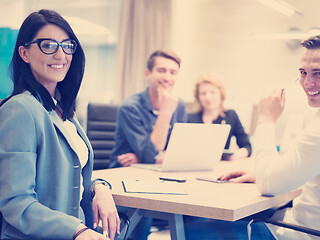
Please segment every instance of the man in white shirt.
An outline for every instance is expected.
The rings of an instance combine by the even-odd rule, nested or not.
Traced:
[[[275,122],[281,115],[283,111],[285,103],[285,96],[284,89],[274,90],[272,95],[262,99],[259,104],[259,122],[256,130],[254,154],[255,158],[255,173],[244,172],[242,171],[229,173],[219,178],[222,180],[228,180],[232,179],[236,182],[256,181],[259,191],[264,195],[275,195],[284,193],[302,187],[302,192],[300,196],[293,200],[292,207],[277,211],[272,217],[287,222],[319,230],[320,212],[320,110],[317,111],[314,118],[305,128],[297,138],[295,142],[283,155],[279,155],[276,149],[275,136]],[[300,72],[300,83],[304,90],[308,99],[308,103],[311,107],[320,108],[320,36],[314,36],[302,42],[303,53],[299,70]],[[207,224],[206,230],[206,236],[219,236],[219,239],[240,239],[247,235],[244,221],[239,221],[234,223],[230,223],[219,221],[217,224],[214,220],[212,224]],[[266,236],[261,238],[262,239],[304,239],[308,240],[320,238],[289,229],[268,225],[269,232],[261,226],[255,226],[258,233],[262,230]],[[229,230],[225,233],[234,237],[226,236],[221,230],[222,226]],[[205,236],[198,239],[207,239]],[[274,237],[270,236],[270,231]]]

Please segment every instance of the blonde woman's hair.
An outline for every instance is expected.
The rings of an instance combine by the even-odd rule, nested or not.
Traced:
[[[199,89],[201,84],[206,84],[204,83],[210,84],[218,88],[220,92],[221,96],[221,101],[220,112],[219,114],[223,117],[225,117],[225,115],[224,111],[226,110],[223,105],[223,103],[226,97],[226,91],[224,86],[220,80],[217,76],[211,73],[203,75],[196,80],[196,83],[194,89],[194,93],[196,108],[196,112],[199,112],[203,110],[199,100]]]

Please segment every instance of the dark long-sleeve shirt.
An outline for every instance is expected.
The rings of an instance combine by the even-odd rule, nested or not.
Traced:
[[[128,153],[132,153],[136,154],[142,163],[155,163],[155,157],[159,152],[157,151],[150,138],[154,126],[158,115],[153,110],[147,88],[145,91],[134,95],[125,100],[120,107],[118,112],[115,139],[115,145],[113,149],[110,167],[118,167],[122,166],[117,161],[117,157],[122,154]],[[177,122],[187,122],[187,114],[185,110],[185,103],[180,99],[176,110],[171,118],[170,127],[167,138],[167,144],[170,137],[173,125]]]
[[[231,129],[225,146],[225,149],[229,149],[230,145],[231,137],[234,136],[236,137],[236,141],[239,148],[245,148],[248,150],[249,156],[251,155],[252,151],[252,149],[250,141],[248,136],[245,132],[243,127],[237,114],[234,110],[226,110],[228,111],[224,111],[226,117],[222,117],[220,114],[217,119],[212,122],[214,124],[229,124],[231,125]],[[204,112],[198,112],[200,113],[188,114],[188,122],[191,123],[203,123],[202,117],[203,113]]]

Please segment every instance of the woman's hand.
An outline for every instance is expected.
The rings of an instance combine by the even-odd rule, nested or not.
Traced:
[[[92,230],[93,229],[89,229],[79,234],[75,239],[76,240],[110,240],[110,239],[97,232]],[[87,227],[83,224],[80,224],[77,229],[75,234],[76,234],[82,229],[83,229]]]
[[[115,236],[115,232],[116,233],[120,234],[120,221],[116,207],[110,190],[109,187],[106,186],[102,184],[96,184],[94,189],[95,193],[93,200],[94,225],[92,226],[95,228],[97,227],[99,223],[99,219],[101,219],[102,223],[103,233],[108,233],[109,231],[109,236],[111,240],[113,240]]]
[[[238,170],[240,171],[235,171],[224,174],[217,179],[220,180],[232,180],[232,182],[238,183],[251,182],[251,183],[255,182],[255,175],[253,171],[247,171],[249,170],[243,171],[245,170]]]

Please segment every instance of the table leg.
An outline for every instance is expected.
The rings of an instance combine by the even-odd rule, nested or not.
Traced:
[[[183,216],[179,214],[170,214],[169,222],[170,232],[171,240],[185,240],[185,236],[184,225]]]
[[[185,240],[184,223],[183,219],[183,215],[179,214],[167,213],[155,211],[139,209],[134,209],[132,215],[128,217],[130,217],[130,225],[128,233],[128,237],[131,232],[137,225],[143,216],[148,217],[160,219],[168,220],[169,223],[171,240]],[[122,238],[118,238],[122,240],[124,236],[123,232]]]
[[[138,209],[130,209],[128,213],[128,217],[130,220],[130,226],[126,226],[129,227],[129,228],[127,232],[127,237],[131,235],[130,234],[140,221],[143,216],[140,212],[142,210]],[[117,240],[123,240],[125,236],[126,231],[126,227],[124,227],[121,231],[120,235],[117,238]]]

